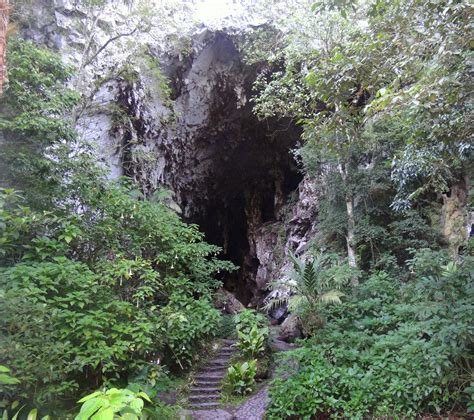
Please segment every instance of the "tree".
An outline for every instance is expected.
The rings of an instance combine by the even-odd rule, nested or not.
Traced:
[[[356,224],[355,210],[357,174],[363,165],[370,163],[370,153],[374,150],[374,146],[364,132],[367,121],[363,112],[373,90],[379,82],[372,69],[376,68],[381,55],[377,53],[361,61],[361,54],[371,41],[358,16],[354,14],[354,19],[349,23],[334,12],[315,18],[321,26],[317,32],[318,37],[309,51],[286,54],[286,73],[277,75],[270,83],[264,83],[264,90],[257,99],[256,111],[263,116],[271,108],[266,106],[265,102],[274,102],[279,96],[278,90],[284,85],[288,86],[287,91],[293,94],[291,106],[283,105],[284,111],[299,119],[304,128],[303,138],[306,144],[299,151],[308,172],[323,174],[328,172],[328,168],[336,168],[343,186],[347,221],[346,230],[346,244],[348,260],[351,267],[357,268],[355,228]]]
[[[314,6],[315,13],[305,20],[314,22],[313,27],[307,24],[286,37],[286,45],[277,57],[283,68],[272,75],[264,74],[257,80],[256,112],[263,117],[278,114],[296,118],[304,127],[304,143],[298,152],[309,174],[332,174],[335,167],[343,187],[347,223],[345,236],[348,259],[352,267],[357,266],[356,249],[356,228],[358,217],[354,210],[364,192],[357,188],[361,173],[368,173],[376,160],[393,160],[392,180],[397,190],[392,206],[397,211],[405,210],[417,199],[434,192],[443,195],[444,232],[452,232],[447,239],[455,253],[465,238],[467,174],[472,161],[472,150],[469,96],[463,87],[473,85],[468,69],[469,44],[463,33],[469,22],[469,6],[466,1],[440,2],[428,0],[381,1],[365,2],[328,0]]]
[[[9,0],[0,0],[0,96],[3,91],[3,85],[6,78],[6,52],[7,32],[9,17],[10,8],[9,4]]]

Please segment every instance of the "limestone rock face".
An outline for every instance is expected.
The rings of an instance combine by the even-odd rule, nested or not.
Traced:
[[[291,151],[298,143],[301,131],[293,122],[286,119],[259,121],[252,111],[252,85],[261,64],[248,65],[243,61],[240,41],[244,35],[265,26],[265,20],[251,21],[243,16],[209,24],[191,24],[186,9],[188,2],[183,2],[179,13],[151,16],[130,11],[133,7],[122,2],[106,1],[102,9],[92,12],[81,2],[69,0],[40,0],[30,11],[22,31],[24,36],[58,50],[66,61],[79,69],[70,84],[83,94],[81,104],[72,116],[79,134],[95,146],[98,160],[108,167],[111,179],[124,175],[133,178],[146,197],[163,201],[189,221],[200,225],[208,241],[222,246],[224,256],[241,268],[223,280],[225,288],[233,293],[244,305],[259,306],[267,295],[272,281],[284,278],[289,267],[288,251],[303,255],[315,230],[318,197],[315,182],[302,176]]]

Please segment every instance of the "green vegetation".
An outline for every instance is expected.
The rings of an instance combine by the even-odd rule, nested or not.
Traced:
[[[258,75],[254,84],[253,109],[258,118],[285,118],[301,125],[302,135],[295,152],[306,181],[316,183],[319,193],[316,234],[305,244],[278,251],[274,259],[283,264],[292,251],[293,272],[272,284],[281,297],[268,303],[267,310],[286,306],[305,334],[298,349],[288,352],[284,375],[271,381],[267,419],[362,418],[414,418],[431,414],[447,415],[474,412],[473,338],[474,286],[473,242],[468,242],[470,195],[469,176],[472,172],[472,6],[465,0],[322,0],[279,22],[243,35],[237,50]],[[269,372],[269,330],[265,316],[251,309],[223,318],[212,303],[222,275],[237,268],[219,258],[220,248],[205,242],[198,226],[187,224],[164,203],[173,203],[167,191],[152,191],[143,183],[154,166],[154,151],[139,147],[126,158],[138,168],[135,179],[108,180],[106,167],[97,164],[93,146],[76,134],[73,119],[84,118],[97,90],[114,77],[130,84],[150,79],[149,93],[167,106],[172,102],[170,84],[148,46],[130,44],[129,59],[91,81],[92,67],[100,69],[107,45],[122,38],[131,44],[159,18],[149,7],[125,20],[130,26],[100,45],[98,33],[105,32],[99,14],[86,16],[82,30],[88,40],[74,83],[82,92],[69,88],[75,71],[50,50],[12,35],[8,45],[8,83],[0,104],[0,413],[3,418],[122,419],[175,419],[179,408],[162,403],[159,394],[171,389],[181,375],[197,365],[206,343],[215,336],[236,338],[239,352],[225,378],[225,397],[248,395]],[[141,123],[123,104],[107,104],[119,127]],[[287,241],[285,226],[270,231],[281,245]],[[93,0],[88,11],[107,4]],[[295,216],[287,209],[285,223]]]
[[[226,379],[227,384],[231,388],[231,392],[238,395],[244,395],[249,393],[253,390],[255,383],[255,378],[257,369],[256,365],[257,361],[254,359],[248,361],[242,362],[238,362],[229,367],[228,372]]]
[[[296,151],[306,174],[323,190],[318,217],[319,231],[305,255],[306,264],[296,259],[295,272],[289,281],[275,283],[274,287],[290,293],[268,304],[272,308],[285,304],[299,316],[306,337],[300,349],[289,353],[289,378],[273,381],[268,418],[355,418],[416,417],[426,413],[464,413],[472,408],[472,319],[473,276],[472,245],[467,242],[469,184],[467,179],[472,169],[472,104],[467,93],[473,82],[468,66],[473,52],[466,35],[471,7],[466,1],[399,0],[395,1],[328,0],[315,3],[310,11],[296,17],[284,35],[267,32],[274,46],[270,52],[256,51],[250,57],[266,65],[255,83],[254,110],[260,118],[287,117],[299,122],[303,129],[302,142]],[[252,45],[261,50],[261,36]],[[336,301],[338,305],[324,305],[324,300]]]
[[[200,343],[215,332],[221,316],[210,304],[212,291],[220,285],[215,273],[233,269],[234,265],[216,258],[220,248],[205,243],[197,227],[183,223],[175,213],[162,204],[146,201],[127,180],[108,182],[88,149],[79,141],[63,116],[72,105],[75,96],[60,85],[71,73],[54,54],[29,42],[15,40],[9,46],[11,78],[4,102],[10,105],[3,114],[1,121],[6,147],[22,147],[22,165],[9,161],[3,162],[6,174],[16,173],[7,179],[11,187],[0,190],[0,294],[2,298],[0,328],[1,333],[0,358],[18,380],[1,387],[6,402],[23,400],[45,414],[55,415],[72,406],[79,396],[105,385],[123,388],[136,373],[147,367],[153,367],[156,360],[174,369],[188,369],[199,349]],[[106,410],[110,392],[90,401]],[[35,71],[26,70],[26,64],[36,66]],[[131,392],[123,390],[119,394],[125,397]]]
[[[105,419],[134,419],[145,418],[142,415],[145,401],[152,402],[147,394],[143,392],[136,393],[127,389],[119,389],[113,388],[106,391],[98,391],[79,400],[79,403],[83,403],[76,420],[87,420],[93,416]]]
[[[413,281],[404,284],[384,272],[374,273],[346,300],[340,305],[321,307],[327,324],[305,342],[304,346],[289,355],[292,365],[296,360],[300,368],[284,380],[276,380],[271,389],[271,404],[268,417],[274,419],[293,416],[308,419],[317,414],[325,414],[335,418],[361,418],[372,415],[376,417],[390,416],[415,418],[419,413],[448,412],[466,406],[469,398],[469,386],[473,373],[469,371],[472,361],[472,319],[474,288],[472,273],[474,266],[473,258],[467,258],[457,264],[449,261],[444,254],[421,249],[410,262],[413,273]]]
[[[237,333],[237,346],[242,357],[247,360],[257,358],[267,350],[267,341],[269,336],[269,332],[265,318],[260,314],[252,310],[247,309],[235,316],[235,322]]]
[[[235,395],[242,396],[247,394],[255,390],[256,380],[268,377],[269,363],[269,350],[268,346],[269,332],[266,319],[262,314],[250,309],[246,309],[234,316],[234,323],[237,334],[237,347],[239,350],[235,363],[230,367],[224,381],[224,399],[231,402]]]

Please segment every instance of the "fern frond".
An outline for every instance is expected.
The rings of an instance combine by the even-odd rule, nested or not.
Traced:
[[[291,312],[297,312],[305,305],[309,303],[309,301],[307,297],[303,295],[293,295],[289,298],[288,305],[288,310]]]
[[[282,306],[287,305],[288,305],[289,297],[285,296],[282,297],[274,298],[270,300],[267,304],[264,305],[262,309],[266,311],[266,312],[270,312],[273,310],[277,309]]]
[[[345,294],[338,290],[331,290],[319,296],[318,300],[320,303],[327,304],[331,303],[340,304],[342,303],[341,299],[344,295]]]

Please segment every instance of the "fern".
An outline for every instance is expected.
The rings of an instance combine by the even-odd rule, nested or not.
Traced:
[[[283,306],[288,305],[290,298],[289,296],[286,296],[282,297],[278,297],[270,299],[265,305],[264,304],[263,310],[270,312],[279,308]]]
[[[293,264],[293,269],[289,276],[294,282],[282,281],[278,282],[275,286],[277,290],[282,286],[290,289],[288,296],[278,296],[269,300],[264,307],[265,310],[270,311],[286,305],[290,311],[298,313],[301,308],[310,305],[312,310],[316,310],[316,305],[321,304],[341,304],[341,298],[345,295],[338,288],[345,283],[340,278],[336,278],[337,269],[340,265],[331,265],[329,257],[321,253],[311,260],[306,262],[300,260],[295,255],[290,253],[289,257]]]

